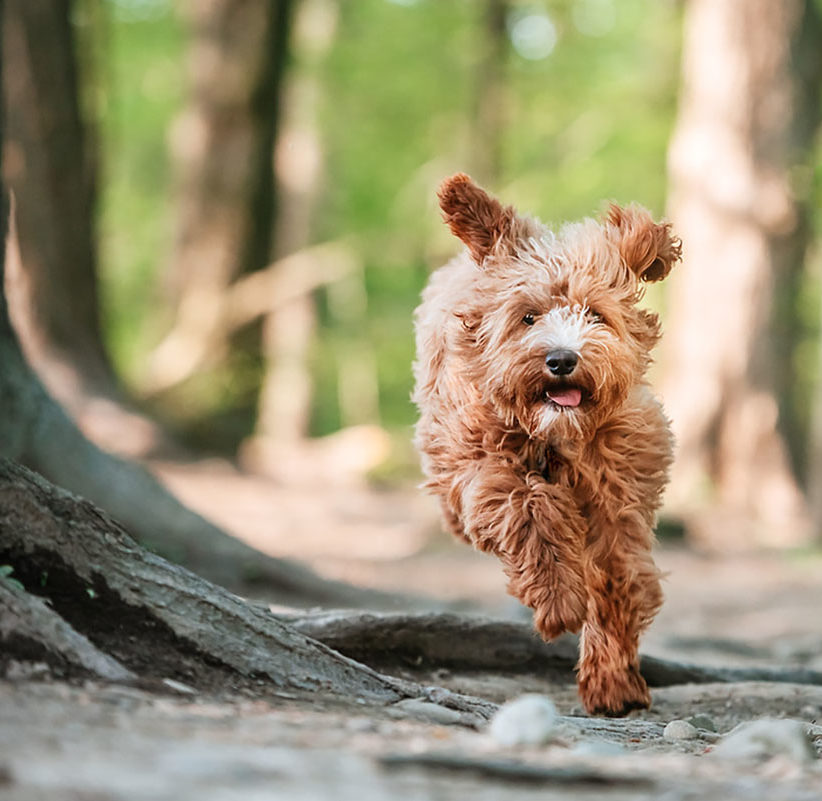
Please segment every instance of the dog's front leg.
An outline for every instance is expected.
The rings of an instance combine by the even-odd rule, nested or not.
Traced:
[[[488,459],[474,465],[469,480],[464,482],[461,496],[462,518],[465,534],[480,549],[494,552],[500,557],[509,580],[508,591],[533,610],[535,626],[543,637],[551,639],[566,631],[578,631],[586,616],[587,598],[582,560],[586,528],[568,488],[550,484],[536,472],[527,473],[501,460]]]

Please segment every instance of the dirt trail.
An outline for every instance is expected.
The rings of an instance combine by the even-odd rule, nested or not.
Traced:
[[[509,799],[822,799],[822,759],[803,762],[783,756],[744,762],[713,755],[719,737],[741,722],[767,716],[804,720],[817,749],[822,743],[822,687],[753,683],[669,687],[654,690],[654,708],[619,722],[583,718],[571,681],[555,684],[544,677],[513,673],[465,673],[409,664],[397,673],[499,702],[528,691],[550,694],[563,717],[552,741],[542,747],[501,747],[485,731],[439,721],[424,711],[334,701],[319,694],[309,702],[285,696],[262,701],[251,693],[210,696],[182,691],[159,694],[132,687],[57,683],[36,666],[19,664],[0,683],[0,798],[24,801],[36,799],[245,799]],[[263,550],[303,559],[324,574],[371,586],[463,600],[465,608],[512,619],[528,615],[507,597],[498,563],[438,534],[435,508],[416,491],[374,493],[361,487],[330,488],[320,495],[310,487],[286,488],[261,479],[243,478],[222,464],[159,467],[161,475],[184,500]],[[643,642],[645,653],[702,664],[822,667],[822,556],[818,554],[753,554],[706,558],[677,547],[661,548],[657,560],[668,572],[666,605]],[[666,722],[705,715],[717,732],[700,728],[693,740],[669,740],[662,735]]]

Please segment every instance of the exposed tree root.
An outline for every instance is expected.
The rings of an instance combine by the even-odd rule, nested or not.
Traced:
[[[136,678],[135,674],[111,657],[98,649],[85,637],[77,632],[42,600],[27,593],[8,580],[0,579],[0,606],[4,610],[0,620],[0,641],[13,644],[5,650],[0,662],[6,661],[11,653],[42,660],[58,666],[79,669],[103,679],[114,681],[127,681]]]
[[[478,722],[495,709],[493,704],[381,674],[342,655],[289,626],[262,607],[254,605],[138,546],[118,524],[91,504],[53,486],[19,465],[0,459],[0,563],[10,564],[28,592],[46,597],[56,615],[89,639],[96,649],[113,657],[140,678],[179,680],[210,691],[241,688],[251,683],[261,695],[268,689],[302,694],[318,692],[361,699],[371,703],[392,703],[407,697],[421,698],[463,712],[467,722]],[[66,649],[48,627],[39,627],[33,615],[42,613],[43,601],[20,592],[20,615],[28,615],[30,633],[48,652],[65,654]]]
[[[300,631],[359,661],[386,669],[398,663],[416,666],[537,673],[541,676],[572,680],[577,657],[577,639],[567,635],[547,644],[538,637],[529,623],[503,621],[445,613],[397,614],[323,612],[314,614],[284,618]],[[650,686],[659,687],[690,683],[697,684],[754,681],[822,685],[822,672],[798,668],[723,668],[689,665],[644,655],[641,659],[641,672]]]

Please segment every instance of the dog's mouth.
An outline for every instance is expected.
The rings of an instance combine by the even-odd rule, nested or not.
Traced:
[[[582,403],[582,391],[576,387],[563,387],[561,388],[549,388],[546,392],[546,399],[556,405],[567,408],[576,408]]]
[[[582,388],[578,386],[562,384],[564,385],[551,385],[545,388],[543,399],[554,407],[565,410],[571,410],[576,409],[583,405],[590,398],[587,392]]]

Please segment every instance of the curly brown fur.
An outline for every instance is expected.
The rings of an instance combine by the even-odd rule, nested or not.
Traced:
[[[644,378],[660,331],[657,315],[639,308],[643,281],[661,280],[680,257],[680,244],[666,223],[656,223],[643,208],[612,206],[603,221],[588,219],[562,227],[557,233],[499,203],[461,173],[445,180],[438,193],[445,221],[468,249],[432,275],[416,314],[417,355],[415,399],[421,413],[415,436],[429,488],[440,497],[445,523],[455,535],[500,558],[509,581],[508,590],[533,610],[536,629],[548,640],[566,631],[582,631],[577,683],[588,712],[616,716],[651,704],[648,689],[638,670],[638,639],[662,604],[659,572],[652,561],[653,525],[671,462],[672,442],[666,417]]]

